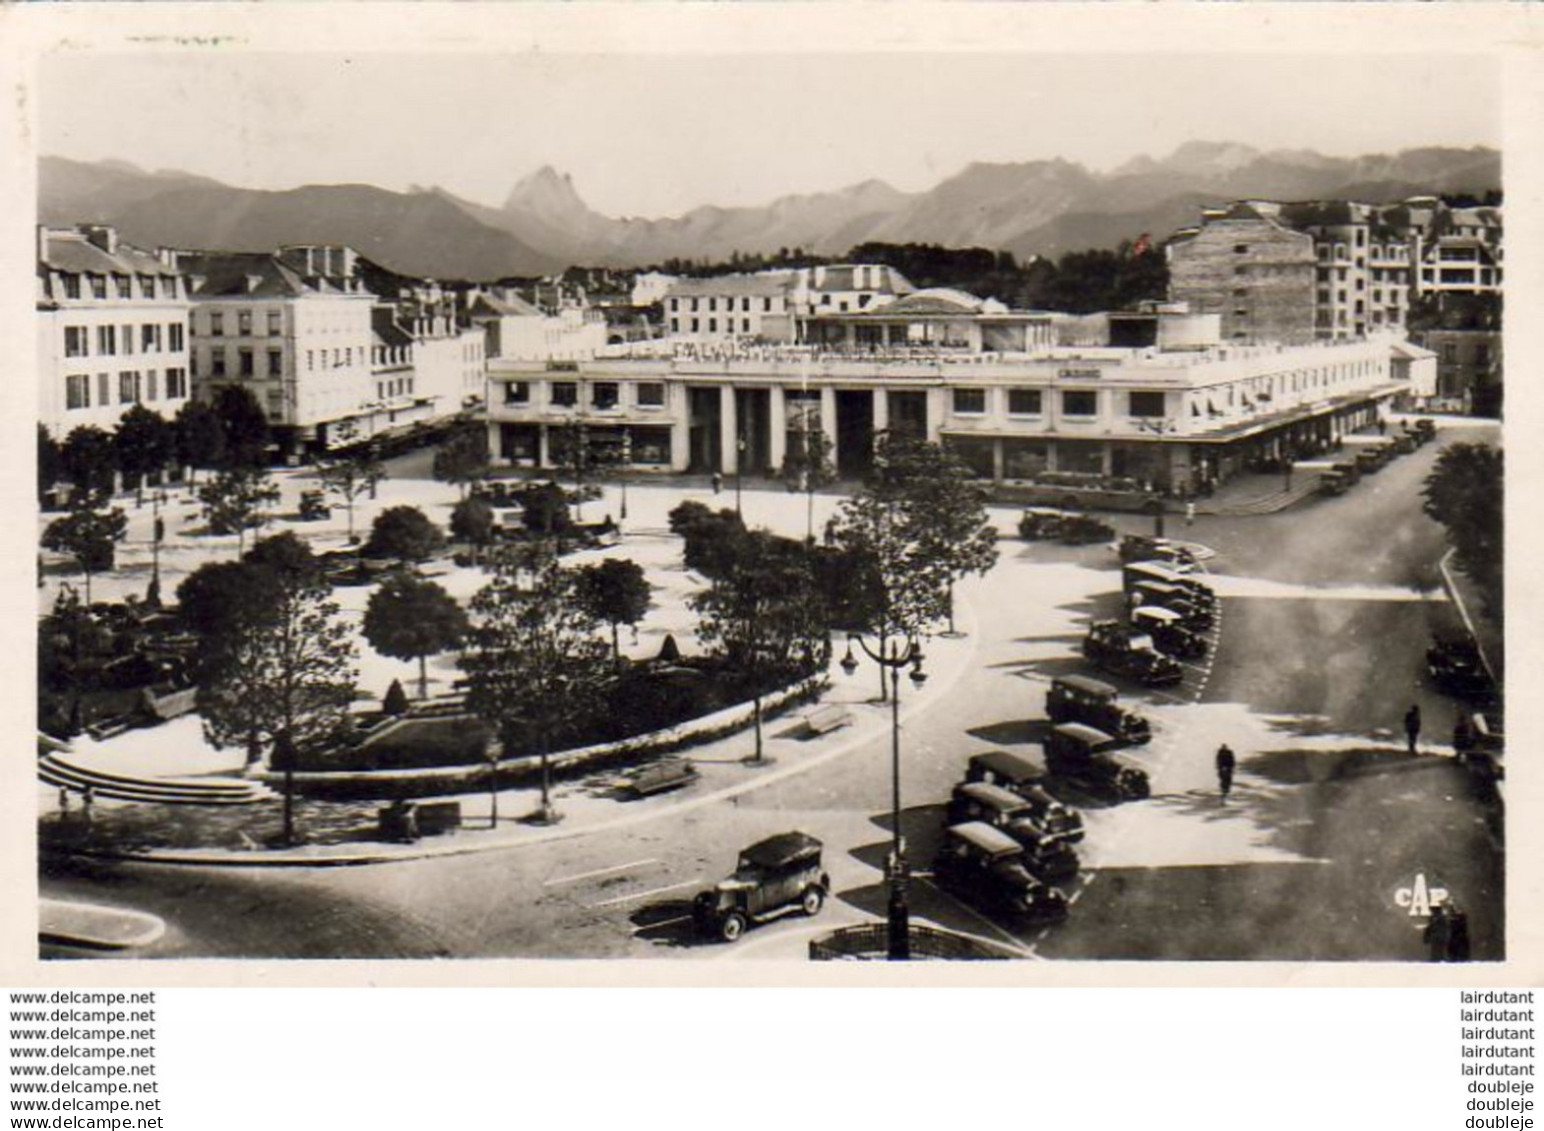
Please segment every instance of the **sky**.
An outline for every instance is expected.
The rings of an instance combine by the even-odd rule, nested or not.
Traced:
[[[673,216],[699,205],[761,205],[783,194],[832,190],[875,177],[909,192],[928,188],[971,163],[1064,158],[1103,172],[1141,153],[1163,156],[1188,140],[1228,141],[1349,156],[1426,145],[1500,145],[1500,94],[1495,62],[1479,56],[1391,55],[954,54],[658,55],[205,53],[48,56],[38,74],[39,151],[82,160],[121,159],[147,169],[175,168],[250,188],[285,188],[308,183],[364,182],[395,190],[434,184],[478,203],[499,205],[520,178],[547,164],[567,174],[590,207],[612,216]]]

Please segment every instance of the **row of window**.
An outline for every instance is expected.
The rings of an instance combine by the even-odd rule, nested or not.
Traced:
[[[699,303],[704,301],[695,297],[685,300],[675,297],[670,299],[670,310],[675,314],[684,309],[683,303],[690,302],[690,312],[698,312],[700,308]],[[740,296],[738,309],[742,312],[749,312],[753,309],[751,296]],[[733,297],[724,297],[723,302],[723,310],[727,313],[735,312],[737,300]],[[709,296],[706,300],[706,311],[715,312],[719,310],[719,298]],[[761,311],[770,313],[773,309],[773,297],[762,297],[761,302]]]
[[[122,371],[117,374],[116,400],[119,405],[153,402],[160,400],[160,383],[158,371],[152,369],[144,371]],[[92,380],[89,374],[74,374],[66,376],[66,409],[71,410],[92,408]],[[167,368],[164,374],[165,398],[169,400],[185,398],[189,395],[188,373],[184,368]],[[113,374],[99,372],[96,376],[96,406],[103,407],[113,403]]]
[[[621,404],[621,382],[588,382],[590,407],[600,410],[619,408]],[[637,382],[632,384],[634,392],[634,404],[641,408],[659,408],[665,405],[665,385],[661,382]],[[548,403],[554,407],[570,408],[579,406],[580,396],[579,382],[571,381],[550,382]],[[507,405],[528,405],[531,401],[531,384],[524,380],[505,383],[503,403]]]
[[[382,400],[392,399],[401,396],[411,396],[414,388],[414,378],[410,376],[404,376],[391,380],[377,382],[377,397]]]
[[[186,329],[184,324],[175,322],[166,324],[154,323],[140,324],[137,336],[135,325],[97,325],[95,356],[133,355],[137,352],[145,353],[160,352],[165,348],[177,353],[185,349]],[[90,327],[67,324],[64,328],[64,352],[66,357],[92,357]]]
[[[707,333],[717,333],[719,329],[719,319],[715,317],[710,317],[705,320]],[[670,321],[671,332],[677,334],[682,333],[683,319],[673,317]],[[737,333],[734,318],[724,318],[723,323],[723,330],[727,333]],[[689,332],[694,333],[702,332],[701,319],[692,317],[689,321]],[[751,320],[747,318],[742,318],[738,332],[745,333],[752,333]]]
[[[1061,414],[1067,417],[1092,417],[1098,414],[1098,392],[1094,390],[1062,390],[1061,395]],[[1043,413],[1044,390],[1027,388],[1009,388],[1008,392],[1008,414],[1013,415],[1038,416]],[[1130,391],[1127,395],[1128,415],[1136,417],[1164,417],[1166,410],[1164,392]],[[987,412],[986,395],[988,390],[977,388],[954,388],[952,392],[952,408],[955,415],[978,415]]]
[[[254,331],[254,313],[264,314],[266,333],[270,336],[277,336],[283,334],[283,311],[276,309],[256,312],[245,310],[235,312],[234,333],[239,336],[251,336]],[[214,336],[226,335],[228,323],[224,312],[217,310],[208,311],[209,335]]]
[[[90,274],[85,276],[89,281],[90,294],[93,299],[104,300],[110,296],[116,299],[137,299],[178,298],[177,280],[159,278],[152,275],[141,275],[136,277],[120,274],[107,275]],[[81,299],[83,294],[82,275],[73,273],[63,273],[60,277],[65,299]],[[138,281],[138,294],[135,295],[134,279]]]

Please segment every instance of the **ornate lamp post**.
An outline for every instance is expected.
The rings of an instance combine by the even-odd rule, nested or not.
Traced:
[[[892,647],[889,637],[881,637],[877,654],[859,634],[849,633],[847,650],[840,664],[845,674],[852,676],[859,665],[851,647],[855,642],[867,656],[889,673],[892,722],[892,847],[886,866],[888,889],[888,959],[893,960],[909,960],[909,920],[908,897],[909,874],[900,822],[900,727],[898,711],[898,690],[901,669],[910,666],[909,678],[919,690],[928,677],[922,669],[924,656],[918,640],[910,638],[902,648],[898,640]]]

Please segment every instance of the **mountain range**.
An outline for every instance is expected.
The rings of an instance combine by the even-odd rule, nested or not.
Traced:
[[[784,248],[834,256],[861,242],[926,243],[1010,251],[1022,259],[1114,245],[1146,232],[1158,239],[1198,219],[1200,205],[1240,199],[1356,199],[1378,204],[1424,193],[1483,193],[1501,188],[1500,153],[1490,148],[1427,147],[1349,159],[1303,150],[1260,151],[1241,143],[1194,141],[1161,158],[1139,156],[1104,174],[1064,160],[972,164],[926,191],[907,193],[874,179],[831,192],[784,196],[762,207],[701,206],[673,219],[613,218],[587,206],[570,177],[546,166],[519,180],[498,208],[466,200],[434,186],[395,192],[368,185],[310,185],[288,190],[254,190],[172,170],[148,172],[123,161],[88,163],[52,156],[40,160],[39,221],[46,224],[112,222],[129,242],[142,245],[265,251],[286,243],[342,242],[403,275],[472,279],[541,275],[567,266],[636,267],[677,259],[722,261],[735,252],[772,254]]]

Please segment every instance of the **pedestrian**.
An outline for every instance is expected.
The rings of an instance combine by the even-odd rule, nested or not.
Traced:
[[[711,483],[713,494],[718,496],[722,487],[722,476],[720,472],[714,471],[711,476]]]
[[[69,810],[69,791],[67,787],[61,786],[58,793],[59,809],[61,814],[66,814]]]
[[[1447,960],[1451,938],[1451,928],[1446,907],[1439,904],[1432,909],[1429,921],[1422,934],[1423,942],[1427,945],[1429,961],[1440,962]]]
[[[1412,704],[1404,717],[1404,727],[1407,738],[1407,745],[1408,753],[1412,755],[1417,754],[1417,744],[1421,728],[1421,715],[1418,705]]]
[[[1192,526],[1195,518],[1195,505],[1193,501],[1187,501],[1185,505],[1185,522],[1187,527]]]
[[[1386,435],[1387,427],[1387,420],[1380,416],[1377,421],[1377,425],[1380,436]]]
[[[92,786],[88,784],[83,787],[81,794],[81,799],[83,819],[85,823],[90,824],[92,817],[92,810],[94,799],[94,791]]]
[[[1236,758],[1233,751],[1225,743],[1219,747],[1216,755],[1216,770],[1218,779],[1221,801],[1225,803],[1231,789],[1236,762]]]

